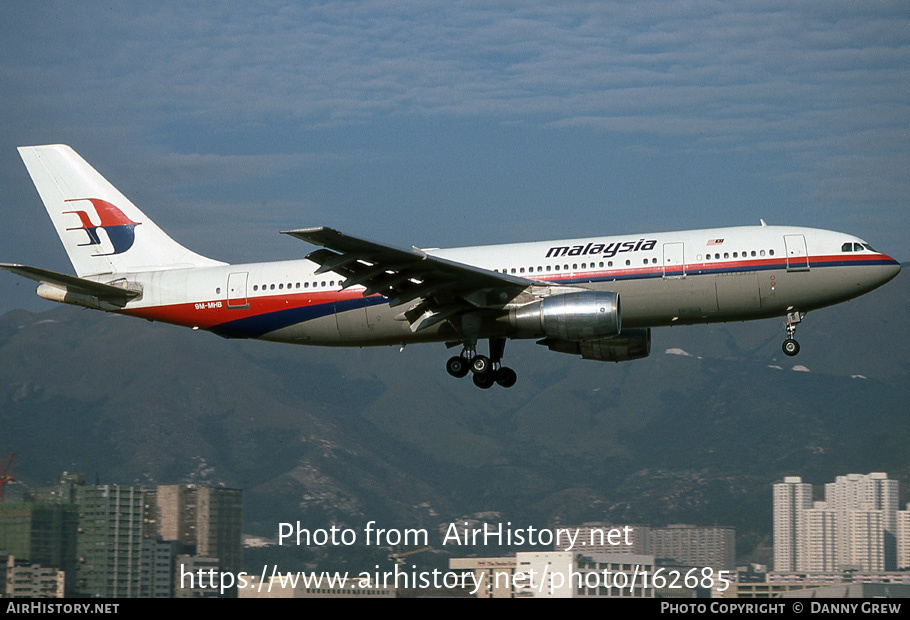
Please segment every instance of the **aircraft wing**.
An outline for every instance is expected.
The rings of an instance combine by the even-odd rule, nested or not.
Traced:
[[[0,268],[43,284],[52,285],[70,293],[87,295],[123,308],[131,299],[140,296],[140,292],[52,271],[30,266],[16,264],[0,263]]]
[[[469,311],[478,309],[501,308],[528,287],[539,283],[534,281],[433,256],[415,247],[410,250],[400,249],[351,236],[327,227],[315,227],[281,232],[324,248],[307,254],[307,259],[320,265],[317,274],[331,271],[345,277],[342,288],[360,285],[365,287],[364,296],[379,294],[389,298],[391,307],[416,302],[398,317],[409,321],[414,332]]]

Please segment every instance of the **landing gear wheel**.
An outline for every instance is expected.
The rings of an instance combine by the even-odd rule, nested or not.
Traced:
[[[796,311],[788,313],[787,317],[786,330],[787,336],[782,345],[782,350],[787,356],[792,357],[799,353],[800,347],[798,343],[794,338],[797,325],[801,322],[806,314]]]
[[[800,347],[797,341],[791,338],[787,338],[782,345],[782,350],[786,355],[791,357],[795,356],[799,353]]]
[[[478,388],[485,389],[489,389],[495,383],[494,372],[485,372],[487,373],[474,374],[472,378],[474,383]]]
[[[462,378],[466,376],[470,369],[470,361],[463,357],[459,356],[456,356],[449,359],[446,364],[446,371],[452,376],[458,378]]]
[[[471,360],[471,370],[475,375],[481,375],[488,374],[492,367],[492,363],[489,357],[478,355]]]
[[[503,388],[509,388],[515,385],[517,378],[515,371],[507,367],[501,367],[496,373],[495,381]]]

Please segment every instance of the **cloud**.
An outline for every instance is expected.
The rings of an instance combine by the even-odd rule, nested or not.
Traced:
[[[199,154],[187,134],[244,135],[351,130],[358,127],[410,122],[487,123],[538,129],[557,135],[602,134],[618,137],[610,147],[631,157],[643,151],[700,158],[735,154],[756,165],[757,192],[772,183],[790,183],[800,193],[790,199],[824,210],[834,205],[848,212],[889,214],[881,232],[894,239],[910,184],[910,126],[910,17],[903,2],[862,3],[831,1],[793,4],[770,1],[589,3],[434,1],[406,3],[389,2],[235,3],[208,5],[168,2],[140,5],[13,3],[0,21],[0,97],[7,122],[2,135],[61,134],[158,144],[184,158],[177,171],[203,171],[217,178],[251,178],[301,165],[300,160],[240,141],[219,143],[220,155]]]
[[[552,123],[573,123],[577,119],[605,119],[600,128],[616,129],[608,120],[651,117],[652,123],[633,123],[634,131],[704,132],[708,121],[719,121],[712,133],[756,131],[770,122],[871,102],[907,102],[908,16],[890,5],[867,7],[833,3],[819,17],[812,9],[773,3],[696,3],[670,9],[665,3],[636,3],[635,7],[605,3],[515,3],[429,2],[420,4],[331,2],[309,5],[249,4],[200,7],[183,3],[73,11],[56,6],[23,25],[37,41],[26,46],[34,55],[10,49],[25,38],[21,35],[6,44],[6,65],[48,78],[46,83],[83,93],[89,101],[124,101],[127,109],[206,121],[255,123],[269,117],[292,118],[311,125],[356,122],[379,115],[462,115]],[[875,112],[892,117],[906,107]]]

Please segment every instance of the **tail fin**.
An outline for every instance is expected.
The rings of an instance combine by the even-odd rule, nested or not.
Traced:
[[[168,236],[131,202],[68,146],[64,145],[19,147],[19,152],[59,235],[78,276],[86,276],[224,264],[201,256],[182,246]]]

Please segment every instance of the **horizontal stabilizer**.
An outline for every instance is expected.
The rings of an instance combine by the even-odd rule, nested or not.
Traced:
[[[66,293],[90,297],[122,308],[131,300],[141,295],[140,291],[98,282],[34,267],[16,264],[0,263],[0,268],[43,284],[59,288]]]

